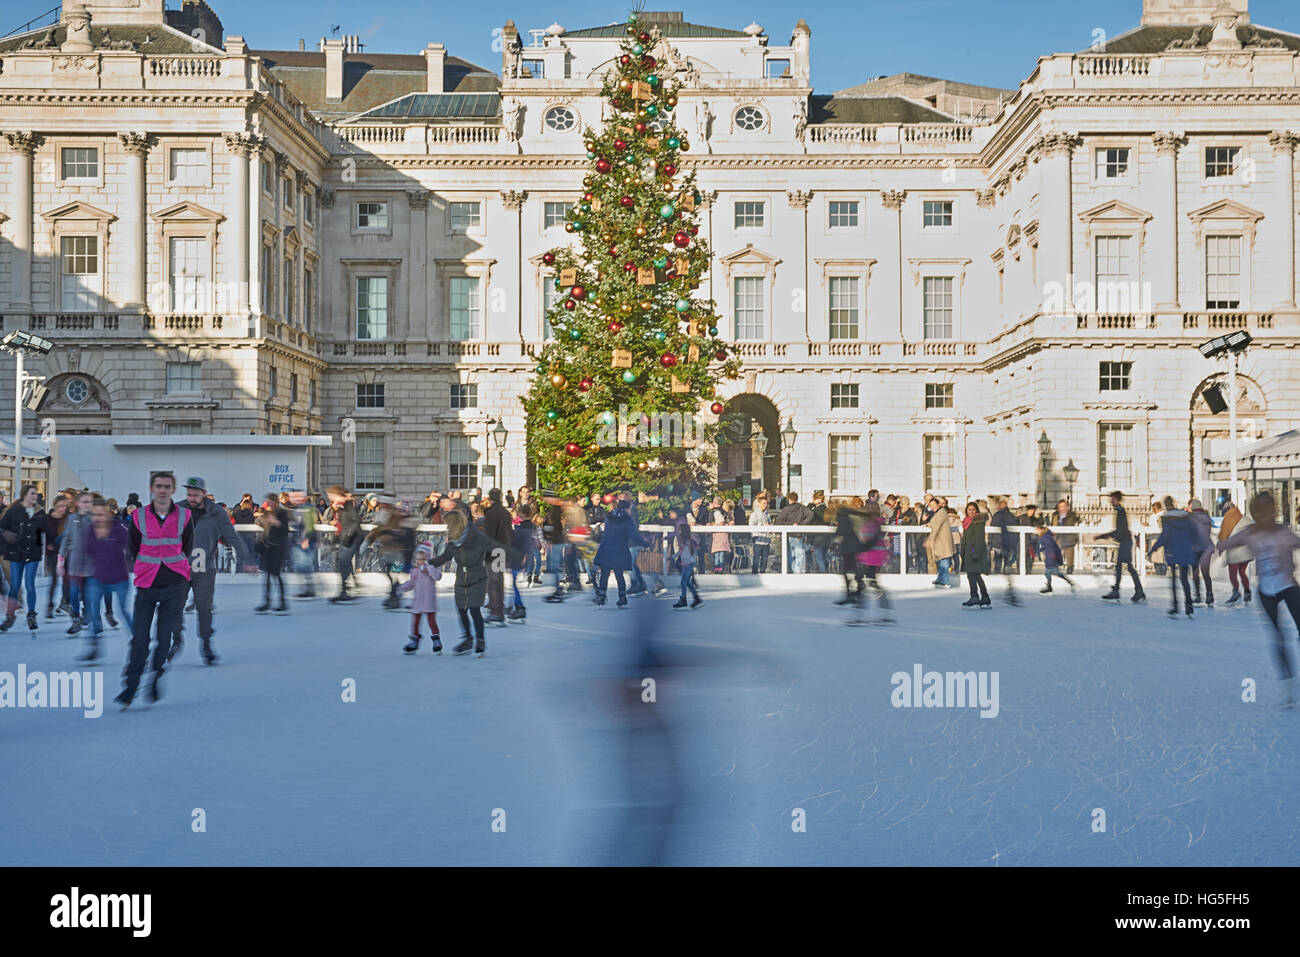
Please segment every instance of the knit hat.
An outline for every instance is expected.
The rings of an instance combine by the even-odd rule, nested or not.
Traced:
[[[414,550],[416,556],[422,554],[431,559],[433,555],[433,548],[427,543],[420,543]]]

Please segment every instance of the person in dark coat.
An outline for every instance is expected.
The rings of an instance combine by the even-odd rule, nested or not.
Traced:
[[[967,525],[962,534],[961,547],[962,566],[968,578],[970,599],[963,603],[963,607],[989,608],[992,604],[982,575],[990,573],[990,561],[986,535],[988,515],[980,511],[974,501],[966,504]]]
[[[1068,534],[1062,533],[1056,540],[1062,551],[1066,575],[1074,573],[1075,550],[1079,542],[1079,536],[1075,534]],[[1052,519],[1052,523],[1058,526],[1064,526],[1073,527],[1081,524],[1079,517],[1066,499],[1062,499],[1057,502],[1055,515]]]
[[[600,570],[600,578],[597,584],[596,604],[605,605],[609,575],[612,570],[617,583],[619,596],[617,607],[627,606],[625,571],[630,571],[632,567],[630,545],[634,542],[639,545],[645,544],[638,531],[630,513],[630,501],[621,497],[606,518],[603,537],[593,562]]]
[[[502,491],[498,488],[491,488],[488,493],[488,504],[484,512],[484,532],[492,543],[489,561],[487,588],[489,612],[486,622],[505,625],[504,590],[504,555],[512,544],[513,532],[510,512],[502,505]]]
[[[340,577],[340,593],[328,600],[333,603],[345,602],[351,600],[348,590],[348,582],[353,576],[353,564],[364,538],[359,510],[342,486],[331,485],[327,491],[333,510],[333,522],[336,532],[336,567]]]
[[[35,576],[43,555],[42,537],[45,533],[46,514],[38,504],[38,494],[35,486],[25,486],[16,502],[9,506],[0,518],[0,537],[3,541],[3,555],[10,563],[9,589],[4,623],[0,623],[0,631],[6,631],[13,626],[19,602],[19,589],[25,589],[28,610],[27,621],[29,629],[37,629]]]
[[[467,654],[473,648],[479,656],[485,653],[484,623],[481,608],[487,595],[487,574],[486,561],[492,542],[469,522],[459,510],[453,510],[446,515],[444,520],[447,527],[447,541],[443,551],[438,557],[431,560],[430,564],[440,567],[453,560],[456,564],[454,597],[463,632],[461,641],[452,649],[456,655]],[[471,619],[473,623],[473,635],[471,635]]]
[[[1212,520],[1199,499],[1190,499],[1188,507],[1196,534],[1195,550],[1197,558],[1191,570],[1190,575],[1193,588],[1193,604],[1201,604],[1201,585],[1203,580],[1205,592],[1205,604],[1207,608],[1213,607],[1214,601],[1210,569],[1210,563],[1214,553],[1212,538]]]
[[[1169,613],[1172,618],[1178,614],[1178,579],[1181,578],[1187,617],[1193,617],[1193,601],[1189,577],[1190,570],[1197,562],[1197,532],[1191,512],[1176,508],[1172,496],[1165,496],[1160,536],[1149,546],[1148,554],[1161,547],[1165,549],[1166,562],[1171,570],[1171,596],[1172,602]]]
[[[864,503],[860,497],[854,496],[847,505],[842,505],[835,511],[835,538],[839,544],[841,568],[846,588],[846,596],[835,603],[840,606],[854,604],[865,590],[864,572],[858,564],[857,556],[863,551],[859,537],[859,530],[865,520]]]
[[[277,583],[279,591],[279,603],[274,610],[278,613],[288,613],[283,576],[283,568],[287,552],[290,516],[274,494],[269,494],[257,522],[263,529],[257,547],[264,574],[264,598],[262,604],[253,609],[258,613],[264,613],[271,609],[272,582]]]
[[[1115,530],[1098,535],[1098,539],[1109,539],[1115,541],[1118,546],[1113,586],[1110,592],[1102,597],[1106,600],[1118,600],[1120,596],[1119,587],[1123,569],[1127,568],[1133,582],[1135,591],[1131,601],[1137,604],[1146,600],[1142,584],[1132,564],[1132,536],[1129,526],[1126,511],[1122,505],[1123,495],[1118,491],[1113,491],[1109,497],[1115,510]]]

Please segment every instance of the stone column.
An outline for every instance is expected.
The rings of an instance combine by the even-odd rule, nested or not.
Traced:
[[[251,283],[250,270],[250,246],[252,239],[249,229],[250,197],[250,167],[249,158],[254,146],[254,138],[246,133],[237,132],[226,134],[224,138],[226,147],[231,156],[232,188],[234,199],[227,240],[233,245],[234,279],[235,286],[234,295],[225,297],[226,308],[238,316],[247,318],[249,308]]]
[[[896,287],[896,307],[898,318],[897,341],[902,342],[906,340],[905,330],[904,303],[903,289],[904,275],[901,222],[902,218],[902,208],[907,195],[905,190],[882,190],[881,200],[884,207],[894,212],[894,241],[892,251],[895,259],[897,280]]]
[[[1064,294],[1058,298],[1064,311],[1073,310],[1073,235],[1071,185],[1071,156],[1078,139],[1072,133],[1047,133],[1036,141],[1032,149],[1039,159],[1042,167],[1040,189],[1040,293],[1047,302],[1058,299],[1053,293],[1058,287]]]
[[[1276,271],[1278,289],[1274,309],[1294,309],[1296,305],[1295,290],[1296,279],[1295,260],[1295,201],[1294,155],[1296,143],[1300,143],[1300,134],[1290,131],[1283,131],[1270,134],[1269,140],[1274,149],[1278,218],[1281,227],[1276,235],[1278,240],[1278,259]]]
[[[117,134],[123,150],[126,154],[126,181],[125,214],[122,218],[122,233],[127,272],[123,307],[128,311],[141,312],[170,309],[170,302],[150,303],[147,296],[147,208],[146,163],[151,142],[149,134],[144,132],[122,132]],[[166,283],[166,277],[160,277],[162,282]]]
[[[528,193],[522,190],[507,190],[500,193],[504,208],[516,213],[515,233],[517,238],[515,254],[516,260],[516,271],[517,334],[522,346],[525,340],[524,328],[523,299],[524,270],[522,250],[522,212]],[[498,485],[500,485],[500,476],[498,476]],[[484,296],[488,294],[485,289]]]
[[[813,193],[808,190],[787,190],[787,197],[791,207],[800,211],[802,220],[801,226],[802,234],[802,257],[803,268],[802,279],[804,295],[805,337],[807,341],[812,342],[810,320],[811,302],[808,231],[808,209]],[[774,308],[772,338],[776,341],[775,314]],[[826,296],[826,289],[821,292]]]
[[[9,308],[16,312],[29,312],[31,308],[31,270],[33,246],[33,156],[43,141],[39,134],[23,131],[4,133],[9,149],[14,156],[11,208],[13,253],[11,271]]]
[[[1154,277],[1153,283],[1155,308],[1158,312],[1180,312],[1178,242],[1177,153],[1186,140],[1182,132],[1157,132],[1153,138],[1157,154],[1157,180],[1163,187],[1154,217],[1152,257]]]
[[[404,338],[433,341],[428,304],[428,271],[429,267],[427,213],[431,195],[430,190],[407,190],[408,205],[410,212],[409,232],[410,236],[409,245],[410,255],[408,275],[407,320]]]

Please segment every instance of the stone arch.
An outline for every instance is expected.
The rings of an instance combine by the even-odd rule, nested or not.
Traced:
[[[1206,448],[1209,441],[1227,436],[1229,432],[1229,416],[1227,412],[1216,414],[1211,411],[1205,398],[1205,391],[1213,385],[1221,385],[1226,402],[1228,375],[1226,371],[1217,371],[1200,381],[1193,391],[1189,404],[1189,491],[1194,494],[1200,471],[1199,464],[1206,456]],[[1264,391],[1255,380],[1239,371],[1236,376],[1238,432],[1238,441],[1243,443],[1267,436],[1267,399]]]
[[[56,432],[66,434],[109,434],[112,430],[112,407],[109,389],[100,379],[86,372],[71,370],[54,375],[44,383],[49,390],[48,395],[37,415],[38,423],[45,418],[54,419]]]
[[[733,442],[720,437],[718,481],[721,486],[738,487],[744,482],[741,472],[747,469],[750,476],[761,477],[761,488],[785,487],[782,478],[782,454],[780,432],[782,421],[777,403],[766,395],[753,391],[745,391],[724,399],[725,406],[722,421],[727,424],[729,417],[735,425],[726,431],[732,432]],[[750,443],[750,448],[729,456],[724,453],[722,445],[740,447],[743,443]],[[755,455],[762,457],[761,465],[752,461]]]

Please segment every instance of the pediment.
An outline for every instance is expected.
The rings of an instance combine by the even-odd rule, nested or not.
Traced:
[[[743,263],[758,263],[768,266],[778,265],[782,260],[754,247],[752,243],[747,243],[745,247],[726,256],[719,257],[720,262],[728,266]]]
[[[1078,214],[1078,218],[1085,222],[1102,220],[1130,222],[1136,221],[1145,222],[1154,218],[1151,213],[1129,204],[1118,200],[1111,200]]]
[[[72,202],[43,213],[42,218],[51,223],[63,221],[95,221],[103,223],[111,223],[117,219],[116,215],[87,203],[81,202]]]
[[[1019,242],[1021,235],[1021,227],[1013,223],[1006,231],[1004,238],[1004,246],[1009,248],[1014,246]]]
[[[184,201],[153,213],[151,218],[159,222],[203,222],[218,223],[223,221],[226,217],[220,213],[189,201]]]
[[[1188,213],[1189,218],[1197,222],[1209,219],[1228,220],[1247,220],[1251,222],[1258,222],[1266,214],[1230,199],[1223,199]]]

